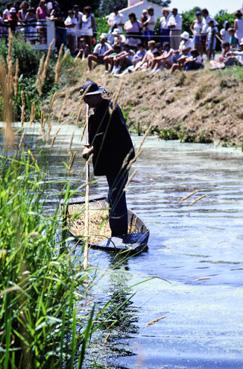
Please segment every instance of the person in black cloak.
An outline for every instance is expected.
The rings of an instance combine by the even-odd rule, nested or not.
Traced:
[[[125,120],[118,104],[113,105],[112,101],[103,97],[102,94],[107,91],[103,88],[99,86],[94,82],[89,80],[79,89],[84,101],[92,110],[88,120],[88,144],[84,146],[83,156],[87,161],[92,154],[93,167],[95,176],[106,176],[109,188],[108,196],[109,208],[109,221],[112,237],[118,237],[122,238],[128,233],[128,219],[126,199],[125,188],[128,178],[128,174],[131,161],[135,156],[133,144]]]

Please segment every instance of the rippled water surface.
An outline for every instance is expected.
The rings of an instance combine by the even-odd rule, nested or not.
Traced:
[[[98,267],[98,277],[92,293],[97,301],[102,304],[111,298],[112,303],[107,312],[117,310],[117,323],[112,327],[104,327],[105,336],[100,343],[98,336],[90,354],[96,363],[96,368],[201,369],[243,369],[243,363],[243,210],[243,154],[237,151],[196,144],[181,144],[177,142],[165,142],[152,137],[147,139],[141,156],[133,169],[136,173],[128,189],[128,204],[142,219],[150,230],[149,251],[139,256],[122,261],[101,251],[91,251],[90,260],[93,265]],[[44,148],[45,161],[50,164],[49,177],[56,180],[67,178],[75,188],[82,185],[84,177],[83,163],[80,157],[80,130],[64,126],[53,148]],[[75,130],[75,135],[72,148],[78,152],[72,175],[67,176],[63,162],[67,160],[70,138]],[[56,184],[49,187],[50,208],[58,199],[58,192],[61,186]],[[92,192],[98,194],[107,190],[104,178],[99,178],[97,185],[93,187]],[[28,139],[30,145],[35,145],[37,129],[33,129]],[[135,137],[134,141],[137,147],[141,139]],[[122,303],[124,308],[118,308]]]

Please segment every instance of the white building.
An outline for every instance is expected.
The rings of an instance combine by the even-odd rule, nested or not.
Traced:
[[[124,15],[124,19],[127,19],[129,14],[131,13],[135,13],[138,19],[140,19],[143,9],[147,9],[151,7],[154,9],[155,20],[156,19],[162,16],[161,15],[162,6],[159,5],[152,2],[153,1],[145,0],[128,0],[128,7],[118,11]]]

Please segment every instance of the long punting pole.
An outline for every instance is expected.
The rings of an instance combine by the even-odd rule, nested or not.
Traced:
[[[89,159],[87,159],[85,165],[85,219],[84,240],[84,250],[83,254],[84,254],[83,266],[84,270],[86,270],[88,266],[88,262],[89,244],[89,188],[90,172],[90,168]],[[86,105],[86,136],[87,145],[88,143],[88,127],[89,111],[89,107],[87,103]]]

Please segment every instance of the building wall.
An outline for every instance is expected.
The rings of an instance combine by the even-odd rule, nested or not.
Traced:
[[[140,19],[143,9],[148,9],[146,8],[152,7],[154,10],[155,18],[161,17],[162,14],[161,13],[162,7],[147,0],[142,1],[134,0],[129,0],[127,4],[131,4],[126,8],[119,11],[124,15],[124,18],[125,22],[128,18],[128,15],[131,13],[135,13],[138,19]],[[133,3],[135,3],[134,5],[130,5]]]

